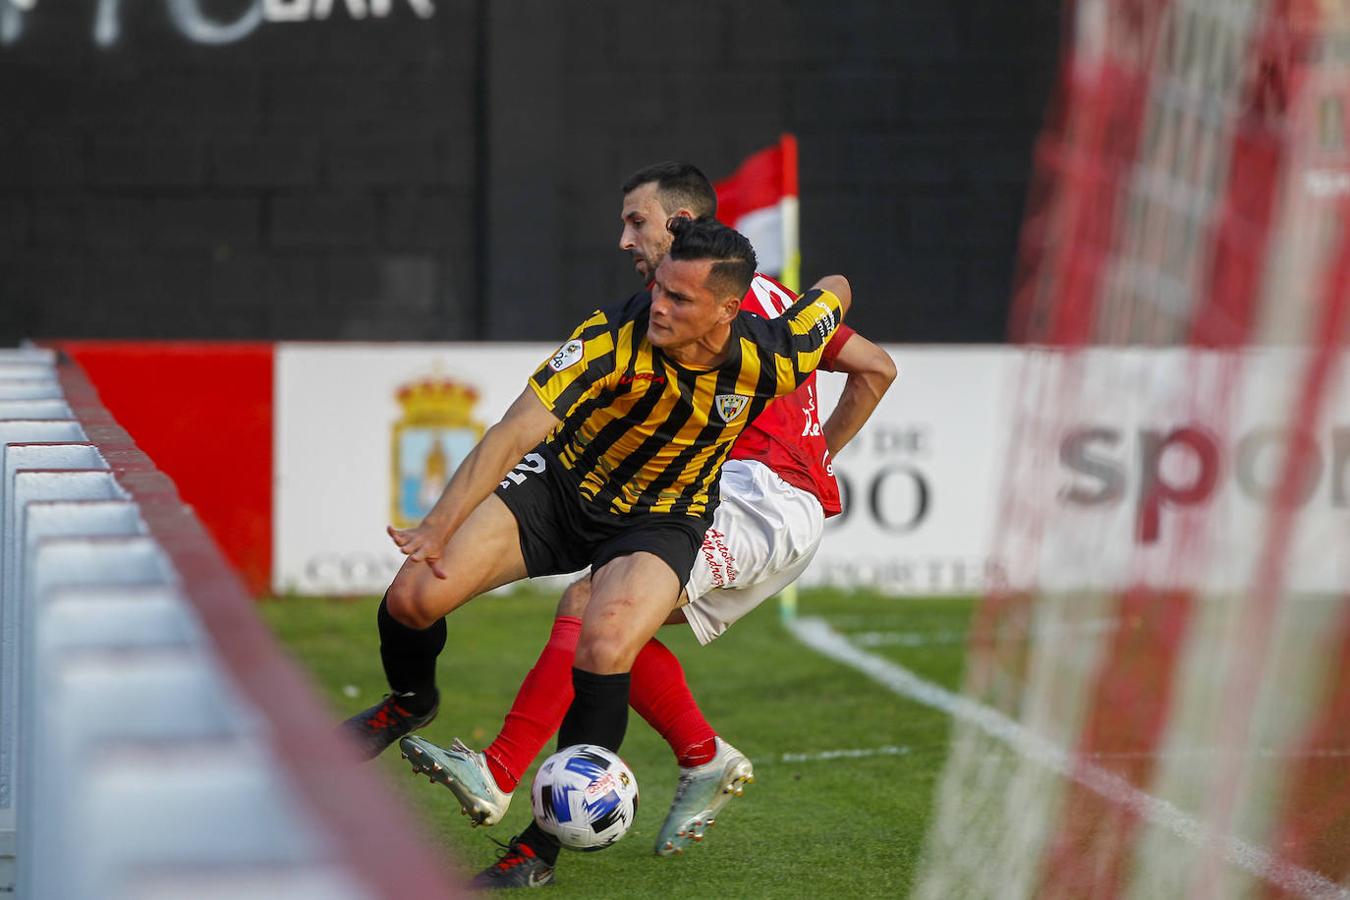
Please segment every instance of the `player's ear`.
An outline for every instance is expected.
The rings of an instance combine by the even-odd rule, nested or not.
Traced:
[[[738,313],[741,302],[741,297],[733,297],[723,302],[721,320],[723,324],[728,323],[734,319]]]
[[[681,219],[693,221],[697,218],[691,211],[686,208],[679,208],[673,213],[669,215],[666,221],[666,225],[667,231],[674,233],[675,229],[671,226],[677,219]]]

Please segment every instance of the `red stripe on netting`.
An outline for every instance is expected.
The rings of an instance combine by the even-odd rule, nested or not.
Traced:
[[[1242,747],[1251,725],[1255,700],[1267,669],[1273,628],[1285,598],[1293,534],[1302,490],[1317,459],[1316,433],[1325,415],[1350,326],[1350,197],[1341,197],[1334,214],[1336,244],[1318,289],[1316,310],[1318,314],[1307,335],[1311,349],[1288,428],[1289,437],[1270,509],[1266,534],[1250,592],[1251,607],[1242,620],[1242,627],[1232,669],[1225,678],[1227,697],[1237,702],[1225,703],[1220,746]],[[1242,777],[1237,755],[1224,758],[1216,780],[1210,819],[1218,833],[1226,833],[1233,818]],[[1216,853],[1211,852],[1197,879],[1197,888],[1212,891],[1220,882],[1220,864]],[[1287,19],[1294,11],[1301,26],[1311,34],[1317,34],[1316,10],[1306,8],[1291,10],[1292,4],[1282,4],[1280,12]],[[1297,91],[1304,79],[1292,71],[1286,79],[1290,86],[1287,109],[1298,109]],[[1336,867],[1345,871],[1344,861]],[[1282,827],[1297,828],[1288,822]]]
[[[1074,350],[1091,339],[1105,258],[1114,240],[1114,215],[1125,174],[1137,156],[1148,81],[1147,66],[1123,65],[1111,58],[1082,60],[1074,52],[1076,3],[1066,0],[1061,23],[1065,51],[1034,156],[1035,165],[1019,242],[1018,264],[1008,326],[1010,336],[1015,342],[1048,344]],[[1026,656],[1003,641],[1006,634],[1022,634],[1029,623],[1036,596],[1016,587],[994,586],[977,608],[970,646],[969,688],[983,694],[1006,664],[1019,671]],[[1011,550],[1034,559],[1044,530],[1044,506],[1018,497],[1036,489],[1022,478],[1007,478],[1000,503],[995,557],[1006,551],[1015,527],[1021,526],[1022,545]],[[1008,470],[1022,474],[1025,468],[1036,469],[1044,428],[1030,420],[1025,408],[1015,423]],[[1038,402],[1030,416],[1064,406],[1070,386],[1061,378],[1057,389],[1022,370],[1022,391],[1034,384]],[[1165,6],[1170,0],[1144,0],[1131,24],[1138,29],[1138,52],[1146,57],[1157,39],[1143,34],[1148,18],[1143,6]]]
[[[1199,306],[1191,321],[1189,344],[1202,347],[1240,347],[1249,341],[1258,306],[1281,175],[1287,161],[1288,148],[1286,123],[1292,97],[1285,12],[1278,8],[1267,15],[1253,48],[1257,64],[1243,91],[1242,108],[1231,153],[1225,192],[1209,241],[1212,251],[1207,270],[1207,289],[1199,292]]]
[[[67,403],[110,467],[118,483],[132,495],[152,536],[168,557],[182,580],[181,588],[194,609],[220,661],[250,705],[268,724],[267,733],[290,786],[336,844],[337,858],[372,895],[398,900],[408,897],[450,897],[462,895],[443,863],[444,849],[431,846],[406,812],[387,793],[374,770],[358,763],[354,750],[339,740],[332,720],[301,670],[289,660],[258,615],[241,582],[170,481],[138,447],[100,401],[98,394],[77,363],[63,358],[57,370]],[[215,474],[228,482],[228,469]]]
[[[1208,245],[1213,248],[1207,263],[1208,284],[1198,293],[1203,299],[1192,321],[1188,344],[1193,348],[1241,346],[1250,340],[1258,305],[1278,190],[1288,154],[1283,120],[1289,95],[1278,64],[1285,59],[1281,15],[1272,9],[1253,33],[1251,57],[1276,62],[1244,88],[1244,115],[1237,124],[1225,193]],[[1082,760],[1096,753],[1125,753],[1127,761],[1111,767],[1138,787],[1146,788],[1153,777],[1157,746],[1164,734],[1188,627],[1193,617],[1195,594],[1185,590],[1157,596],[1141,587],[1125,595],[1120,602],[1120,621],[1129,623],[1136,615],[1151,639],[1139,642],[1116,638],[1100,668],[1078,751]],[[1139,831],[1136,817],[1075,786],[1069,789],[1061,827],[1045,859],[1046,894],[1116,896],[1124,892]],[[1223,431],[1231,414],[1239,368],[1227,364],[1217,394],[1204,399],[1211,424]],[[1204,553],[1201,521],[1191,516],[1175,543],[1180,555]],[[1271,80],[1276,78],[1281,93],[1270,98]],[[1273,110],[1262,104],[1279,101]]]
[[[1289,775],[1279,821],[1273,831],[1273,843],[1289,863],[1319,872],[1334,882],[1343,883],[1350,877],[1350,855],[1345,851],[1350,845],[1350,768],[1343,757],[1329,753],[1350,747],[1350,611],[1342,615],[1338,640],[1328,654],[1335,664],[1319,711],[1294,753],[1301,760]],[[1267,890],[1268,897],[1283,897],[1284,893],[1272,887]],[[1350,594],[1343,598],[1343,606],[1350,609]]]
[[[1128,172],[1137,158],[1149,82],[1148,62],[1118,59],[1110,54],[1120,48],[1111,48],[1102,59],[1079,59],[1071,52],[1061,70],[1060,86],[1036,150],[1037,171],[1028,203],[1028,215],[1020,238],[1019,267],[1009,329],[1016,341],[1079,347],[1092,338],[1105,263],[1115,245],[1118,208]],[[1117,25],[1125,24],[1136,44],[1133,50],[1143,60],[1150,59],[1157,44],[1157,23],[1170,0],[1141,0],[1135,3],[1110,5]]]
[[[1046,109],[1045,122],[1034,148],[1032,174],[1021,231],[1008,328],[1012,342],[1037,343],[1049,330],[1047,309],[1040,301],[1044,292],[1051,289],[1057,246],[1051,236],[1060,201],[1066,194],[1062,162],[1076,87],[1073,47],[1075,0],[1065,0],[1061,16],[1061,45],[1066,48],[1060,59],[1056,81]],[[991,559],[1035,560],[1039,548],[1044,520],[1043,507],[1035,502],[1034,478],[1022,477],[1044,463],[1042,433],[1036,413],[1055,407],[1040,404],[1048,392],[1040,369],[1025,364],[1019,369],[1017,395],[1024,407],[1014,416],[1008,462],[1000,496]],[[1023,680],[1028,657],[1025,640],[1037,598],[1024,583],[1012,584],[1006,571],[996,577],[976,608],[968,648],[966,691],[1012,713],[1017,702],[997,686]]]
[[[1302,490],[1315,459],[1315,433],[1325,409],[1324,401],[1340,360],[1350,315],[1350,210],[1343,201],[1336,263],[1329,269],[1316,336],[1319,342],[1306,372],[1293,416],[1292,430],[1272,505],[1267,537],[1252,588],[1253,614],[1244,617],[1237,671],[1229,676],[1229,696],[1248,699],[1243,705],[1229,705],[1222,735],[1222,746],[1241,746],[1249,727],[1253,704],[1265,672],[1272,628],[1284,595],[1294,522]],[[1236,761],[1226,761],[1220,771],[1212,820],[1216,829],[1225,832],[1232,818],[1241,774]],[[1214,861],[1204,879],[1210,885],[1218,884]],[[1337,868],[1346,868],[1343,859]]]
[[[1302,750],[1309,755],[1290,776],[1281,819],[1274,832],[1278,846],[1291,862],[1313,869],[1340,883],[1350,876],[1350,857],[1344,850],[1350,843],[1350,772],[1341,760],[1319,758],[1317,752],[1350,745],[1350,612],[1343,615],[1338,660],[1324,695],[1324,702],[1302,742]],[[1249,639],[1265,643],[1281,597],[1300,488],[1313,461],[1313,436],[1328,405],[1325,398],[1342,362],[1350,326],[1350,195],[1339,200],[1339,243],[1323,289],[1322,316],[1316,335],[1320,342],[1307,372],[1295,415],[1297,437],[1290,441],[1274,506],[1270,537],[1258,571],[1255,594],[1261,617],[1252,625]],[[1248,675],[1246,681],[1259,683],[1260,671]],[[1234,733],[1246,724],[1243,720],[1230,725]],[[1236,773],[1225,773],[1227,782],[1237,778]],[[1231,799],[1224,811],[1231,816]]]
[[[1008,323],[1008,338],[1015,343],[1034,343],[1045,330],[1045,311],[1039,301],[1044,290],[1049,288],[1056,248],[1050,237],[1060,194],[1059,187],[1060,161],[1065,135],[1068,103],[1072,93],[1071,54],[1062,59],[1045,115],[1045,124],[1033,147],[1033,167],[1018,242],[1017,260]],[[1066,0],[1065,22],[1071,21],[1072,0]]]
[[[1018,284],[1010,330],[1018,339],[1074,348],[1094,340],[1098,307],[1104,293],[1104,270],[1116,248],[1119,211],[1138,152],[1151,77],[1150,70],[1168,4],[1110,4],[1110,14],[1131,27],[1141,55],[1133,62],[1102,61],[1098,70],[1083,73],[1081,65],[1069,65],[1071,79],[1057,127],[1064,140],[1042,143],[1040,164],[1063,171],[1059,183],[1031,197],[1037,211],[1024,227]],[[1079,735],[1076,759],[1088,766],[1098,754],[1112,754],[1106,767],[1137,787],[1149,784],[1156,764],[1154,750],[1164,734],[1185,636],[1193,616],[1194,600],[1188,591],[1154,591],[1141,585],[1123,593],[1117,602],[1116,617],[1121,624],[1110,640],[1086,702],[1087,719]],[[1040,859],[1038,897],[1120,896],[1127,888],[1139,816],[1074,781],[1067,785],[1062,809]]]
[[[1194,597],[1189,591],[1156,591],[1141,586],[1124,594],[1117,611],[1119,623],[1098,672],[1076,755],[1076,765],[1111,771],[1141,790],[1150,783],[1156,764],[1156,750],[1166,727],[1187,631],[1193,617]],[[1049,844],[1044,859],[1039,897],[1110,897],[1122,895],[1128,882],[1140,815],[1086,787],[1088,779],[1074,778],[1067,791],[1056,834]]]
[[[265,343],[182,341],[71,341],[59,345],[79,362],[97,389],[104,405],[162,471],[169,475],[256,596],[268,592],[271,583],[273,506],[273,344]]]

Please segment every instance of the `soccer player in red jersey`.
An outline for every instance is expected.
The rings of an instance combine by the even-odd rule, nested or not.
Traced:
[[[793,393],[772,402],[735,442],[721,473],[721,499],[680,601],[666,624],[687,623],[703,645],[801,575],[819,546],[826,518],[840,513],[840,497],[830,460],[870,416],[897,373],[889,355],[842,324],[826,348],[821,367],[849,375],[835,412],[822,424],[814,373]],[[568,676],[590,589],[589,575],[567,588],[548,642],[524,682],[497,738],[482,752],[475,752],[457,740],[447,749],[418,737],[404,737],[400,745],[413,766],[451,789],[475,824],[491,825],[500,820],[522,775],[560,725],[572,698]],[[682,770],[676,797],[655,844],[658,855],[675,855],[703,837],[704,830],[753,773],[750,761],[715,732],[694,702],[678,659],[655,637],[640,650],[633,667],[630,704],[669,742]],[[717,199],[709,181],[695,167],[682,163],[663,163],[640,170],[625,183],[620,248],[633,256],[636,273],[647,283],[670,247],[671,235],[665,224],[672,216],[712,217]],[[756,275],[740,306],[743,312],[773,319],[789,308],[797,297],[768,276]],[[514,880],[522,860],[516,842],[500,864],[481,877],[485,884]],[[537,856],[524,858],[526,865],[541,866]]]

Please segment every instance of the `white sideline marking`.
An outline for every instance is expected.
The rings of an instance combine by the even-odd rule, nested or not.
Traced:
[[[852,759],[879,756],[898,756],[907,755],[913,751],[907,746],[884,745],[880,747],[872,748],[831,750],[808,753],[784,753],[777,761],[786,763],[791,762],[803,762],[826,761],[844,758]]]
[[[873,627],[894,625],[898,628],[913,626],[913,616],[901,613],[876,612],[869,615],[836,614],[821,617],[836,627],[848,629],[856,628],[861,629]]]
[[[965,644],[969,632],[960,631],[905,632],[899,631],[864,631],[851,633],[847,637],[858,647],[878,647],[889,646],[912,647]]]
[[[1089,759],[1100,760],[1155,759],[1172,758],[1204,758],[1217,759],[1223,757],[1258,758],[1277,760],[1308,759],[1337,759],[1350,757],[1350,749],[1336,748],[1289,751],[1280,751],[1267,747],[1258,748],[1248,751],[1236,751],[1213,747],[1198,747],[1152,752],[1139,751],[1097,752],[1086,755]]]
[[[1145,793],[1125,779],[1068,752],[997,711],[923,679],[898,664],[858,649],[821,619],[810,616],[785,624],[801,643],[832,659],[856,669],[896,693],[975,725],[1028,758],[1080,784],[1108,800],[1200,847],[1217,839],[1222,858],[1286,891],[1310,898],[1350,897],[1350,892],[1319,874],[1280,860],[1266,850],[1231,836],[1215,838],[1204,825],[1169,802]]]
[[[1079,758],[1097,761],[1152,759],[1184,759],[1191,758],[1214,759],[1226,756],[1275,760],[1339,759],[1350,757],[1350,748],[1333,748],[1289,751],[1281,751],[1266,747],[1257,748],[1247,751],[1235,751],[1212,747],[1180,747],[1175,749],[1152,751],[1099,751],[1086,754]]]
[[[896,646],[911,647],[938,645],[965,644],[971,633],[967,630],[901,631],[888,630],[871,630],[850,633],[846,636],[855,646],[866,647]],[[1037,626],[1024,636],[1028,639],[1038,636],[1052,634],[1074,634],[1097,635],[1116,630],[1121,627],[1120,619],[1107,618],[1074,623],[1050,623]]]

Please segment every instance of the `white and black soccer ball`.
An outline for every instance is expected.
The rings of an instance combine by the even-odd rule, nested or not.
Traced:
[[[580,744],[567,747],[549,757],[539,768],[532,783],[531,798],[534,819],[542,829],[557,838],[563,846],[574,850],[593,851],[602,849],[623,838],[634,822],[638,801],[638,788],[636,780],[628,766],[612,751],[598,745]]]

